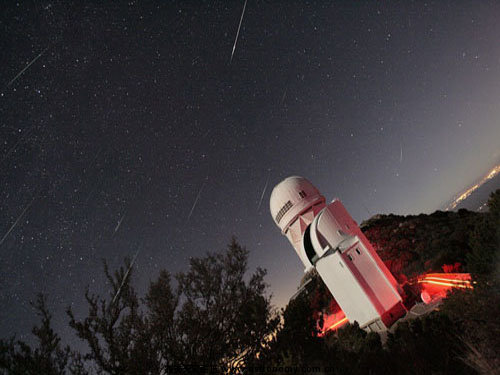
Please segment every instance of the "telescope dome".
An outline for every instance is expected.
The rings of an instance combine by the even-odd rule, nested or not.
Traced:
[[[308,210],[316,204],[325,202],[325,198],[320,194],[319,190],[306,179],[299,176],[292,176],[285,179],[275,186],[270,197],[270,212],[277,226],[279,226],[284,234],[288,228],[300,214]]]

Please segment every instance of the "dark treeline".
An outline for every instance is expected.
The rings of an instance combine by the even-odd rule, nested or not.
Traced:
[[[258,269],[249,276],[247,267],[248,251],[233,239],[225,251],[191,259],[188,270],[173,276],[164,271],[151,283],[145,296],[139,298],[131,283],[130,260],[126,259],[122,267],[112,272],[104,262],[104,272],[112,287],[108,296],[93,295],[88,291],[81,291],[88,304],[88,312],[82,320],[77,319],[71,309],[67,309],[68,323],[78,337],[87,344],[87,351],[79,352],[62,344],[58,335],[51,327],[51,315],[41,294],[33,304],[40,317],[40,323],[32,329],[37,342],[31,346],[13,337],[0,340],[0,374],[101,374],[284,373],[305,366],[316,373],[347,374],[493,374],[500,366],[498,355],[500,351],[500,276],[498,255],[500,246],[500,189],[490,196],[488,213],[477,214],[462,210],[457,213],[438,213],[403,218],[392,215],[378,217],[366,223],[364,231],[393,271],[399,278],[409,277],[423,270],[434,270],[444,264],[460,262],[463,271],[472,273],[476,282],[474,290],[453,292],[438,310],[420,319],[401,322],[382,339],[377,333],[365,333],[355,323],[323,337],[317,336],[322,314],[331,302],[331,296],[319,278],[313,276],[311,293],[302,293],[279,312],[274,309],[268,296],[264,270]]]

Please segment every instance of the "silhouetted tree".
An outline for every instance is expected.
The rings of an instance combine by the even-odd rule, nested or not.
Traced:
[[[336,307],[336,303],[321,279],[313,271],[300,281],[306,291],[289,302],[279,315],[272,309],[264,280],[265,271],[259,268],[251,275],[247,276],[248,251],[233,238],[226,251],[190,259],[188,271],[172,276],[163,269],[157,279],[151,282],[144,298],[138,298],[131,284],[132,266],[130,259],[125,259],[124,265],[112,273],[104,262],[104,272],[111,287],[109,295],[104,297],[85,292],[89,312],[79,320],[68,307],[69,324],[88,346],[88,353],[82,354],[61,346],[59,338],[51,328],[45,298],[40,296],[34,305],[42,322],[32,330],[39,344],[34,348],[19,339],[0,340],[0,374],[87,374],[92,367],[98,374],[167,374],[174,365],[176,373],[192,373],[191,365],[204,365],[205,370],[214,369],[215,373],[245,373],[244,366],[329,366],[332,374],[489,374],[499,368],[500,330],[498,321],[500,302],[498,255],[500,246],[500,190],[496,190],[489,199],[489,213],[483,214],[462,210],[457,213],[437,212],[431,215],[408,216],[382,215],[369,221],[363,228],[384,260],[404,280],[425,270],[440,269],[444,263],[463,262],[464,267],[475,275],[475,289],[451,294],[439,311],[419,319],[400,322],[390,332],[384,346],[378,333],[365,333],[356,323],[318,338],[323,314]]]
[[[2,373],[15,375],[37,375],[41,374],[48,375],[61,375],[66,373],[72,354],[69,347],[61,347],[60,338],[51,327],[51,316],[46,306],[46,296],[39,294],[36,301],[31,303],[40,317],[41,321],[40,325],[34,327],[32,331],[38,344],[34,349],[24,342],[13,337],[8,340],[0,340],[0,370]],[[78,366],[77,355],[75,355],[75,362],[71,369],[73,374],[78,374]]]
[[[130,261],[126,260],[125,265],[111,275],[106,264],[104,268],[106,276],[113,288],[108,300],[86,293],[89,310],[87,317],[79,322],[69,308],[70,325],[89,346],[90,352],[85,356],[85,360],[95,363],[99,372],[110,374],[153,374],[166,373],[169,366],[176,366],[176,372],[190,373],[192,364],[238,372],[242,365],[258,355],[266,345],[266,338],[274,332],[279,319],[272,311],[269,297],[265,295],[264,270],[258,269],[246,282],[248,251],[237,243],[234,237],[225,253],[208,253],[206,257],[190,259],[189,271],[176,275],[177,287],[172,287],[170,275],[165,271],[161,272],[158,279],[151,283],[142,307],[130,283]]]
[[[432,373],[447,374],[475,374],[474,370],[462,362],[459,358],[464,352],[464,348],[461,342],[457,338],[458,331],[456,326],[445,314],[433,313],[422,318],[399,323],[394,332],[388,335],[387,345],[388,355],[391,360],[390,365],[393,373],[416,374],[428,374]]]
[[[491,274],[498,266],[500,249],[500,188],[490,195],[488,203],[489,211],[484,215],[480,217],[470,237],[470,244],[472,251],[467,256],[467,269],[478,276]]]
[[[105,261],[104,264],[104,272],[112,287],[109,300],[92,294],[87,290],[84,294],[89,306],[87,317],[80,322],[76,319],[70,307],[67,311],[70,318],[69,324],[76,332],[79,338],[83,339],[89,346],[90,352],[84,356],[85,360],[96,364],[99,372],[110,374],[149,374],[158,373],[159,367],[157,356],[150,346],[150,332],[148,323],[139,307],[139,301],[133,288],[130,284],[130,279],[132,267],[129,259],[125,259],[125,267],[120,267],[112,276]]]
[[[500,322],[498,318],[500,314],[500,270],[499,266],[500,240],[500,189],[491,194],[488,203],[489,211],[481,217],[475,227],[470,239],[472,250],[467,257],[467,269],[473,272],[476,283],[473,290],[452,293],[445,302],[442,309],[458,326],[460,332],[459,339],[467,350],[461,358],[468,364],[476,369],[482,374],[499,373],[500,363]]]
[[[175,324],[177,331],[177,343],[180,347],[183,357],[179,359],[184,363],[202,364],[230,369],[232,373],[237,372],[242,365],[258,355],[266,345],[266,338],[274,332],[279,319],[271,310],[270,297],[265,296],[266,285],[264,281],[265,271],[258,268],[247,283],[244,279],[247,268],[248,251],[237,243],[234,237],[226,253],[210,254],[203,258],[191,258],[189,272],[177,274],[179,293],[183,300],[183,304],[176,315]]]

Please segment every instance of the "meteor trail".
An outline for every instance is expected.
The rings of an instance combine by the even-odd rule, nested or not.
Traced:
[[[116,227],[115,228],[114,233],[116,233],[120,227],[122,222],[124,219],[126,215],[126,212],[120,219]]]
[[[200,197],[200,196],[205,184],[205,182],[204,181],[196,197],[192,207],[189,213],[187,220],[189,221],[190,218],[195,208]]]
[[[88,170],[93,166],[100,154],[102,150],[102,148],[101,146],[93,159],[89,165],[86,170]]]
[[[8,236],[12,230],[16,227],[18,223],[24,215],[26,212],[31,206],[35,199],[34,197],[31,202],[25,207],[20,216],[19,216],[0,241],[0,245],[2,245],[4,241]]]
[[[110,308],[115,302],[115,301],[121,292],[121,290],[134,264],[140,251],[140,249],[138,249],[128,269],[125,274],[120,286],[112,301],[110,305]]]
[[[257,210],[258,212],[260,208],[268,185],[269,179],[269,175],[268,175],[264,188],[262,192],[258,206]]]
[[[400,156],[400,163],[402,163],[403,157],[403,152],[402,145],[400,142],[400,151],[401,149]]]
[[[90,198],[95,190],[96,186],[94,186],[89,193],[86,199],[84,204],[86,205],[88,202]]]
[[[236,46],[239,36],[240,30],[246,7],[247,3],[247,0],[245,0],[245,1],[239,24],[233,47],[231,55],[230,64],[231,64],[234,54]]]
[[[17,142],[13,145],[5,155],[0,162],[0,164],[7,159],[12,152],[16,149],[19,144],[20,143],[30,134],[33,129],[34,125],[32,125],[25,133],[22,137],[19,138]]]
[[[286,96],[287,90],[287,88],[285,88],[284,92],[282,97],[281,104],[283,104]]]
[[[38,55],[24,68],[6,85],[9,86],[14,82],[35,62],[47,51],[49,47],[47,47]]]

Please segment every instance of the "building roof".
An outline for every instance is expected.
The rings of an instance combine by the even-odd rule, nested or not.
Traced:
[[[284,234],[288,227],[298,215],[309,208],[313,205],[320,202],[324,202],[325,198],[320,194],[319,190],[315,187],[305,178],[298,176],[292,176],[285,179],[275,186],[271,194],[270,201],[270,211],[274,221],[279,226]]]

